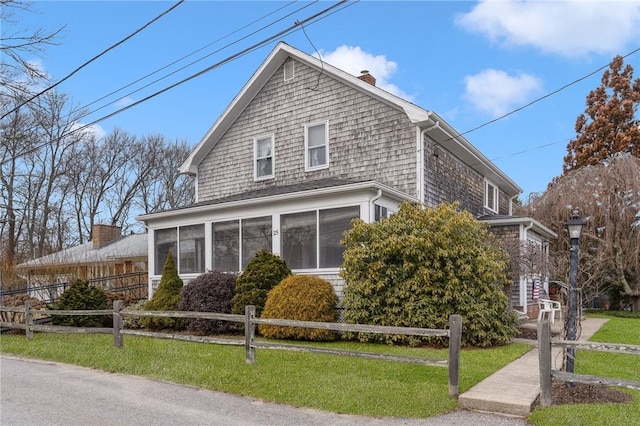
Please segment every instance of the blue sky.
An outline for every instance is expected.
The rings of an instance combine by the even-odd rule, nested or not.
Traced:
[[[318,52],[325,61],[356,75],[365,68],[378,79],[377,85],[403,97],[425,109],[435,111],[462,134],[536,100],[607,65],[615,55],[626,55],[640,47],[640,1],[425,1],[400,2],[360,0],[348,2],[291,33],[95,125],[99,135],[118,127],[134,135],[161,134],[171,140],[185,140],[194,147],[280,40],[310,54]],[[84,125],[144,98],[229,57],[337,3],[333,1],[308,2],[242,1],[227,2],[187,0],[125,43],[96,60],[57,87],[76,105],[87,106],[92,112],[81,121]],[[574,126],[577,116],[584,111],[587,93],[600,85],[602,70],[513,114],[464,135],[467,139],[521,186],[525,202],[530,193],[544,191],[549,182],[561,173],[567,142],[575,136]],[[57,46],[50,46],[42,54],[29,56],[55,82],[177,3],[166,1],[34,1],[31,13],[17,12],[17,27],[3,21],[4,34],[41,27],[52,30],[66,24]],[[640,78],[640,51],[625,58]],[[162,71],[135,82],[164,67]]]

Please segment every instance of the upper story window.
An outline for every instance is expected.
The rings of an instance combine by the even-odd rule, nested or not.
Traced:
[[[329,163],[328,136],[328,123],[325,122],[306,125],[305,128],[305,169],[307,171],[327,168]]]
[[[499,194],[498,187],[489,181],[485,181],[484,196],[484,207],[498,214],[499,208]]]
[[[274,172],[273,141],[274,139],[272,134],[268,136],[259,137],[254,139],[254,179],[257,180],[269,179],[274,177]]]

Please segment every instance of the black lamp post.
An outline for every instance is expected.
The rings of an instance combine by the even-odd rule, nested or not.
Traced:
[[[569,234],[570,242],[569,299],[567,329],[567,340],[576,340],[576,334],[578,310],[578,294],[577,279],[578,259],[579,241],[585,221],[579,218],[577,210],[574,210],[572,217],[565,223]],[[566,372],[570,373],[574,373],[575,348],[568,348],[566,358]],[[573,385],[568,383],[568,386]]]

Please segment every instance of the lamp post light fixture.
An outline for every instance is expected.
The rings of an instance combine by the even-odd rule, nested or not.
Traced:
[[[569,283],[569,300],[567,324],[567,340],[576,340],[576,334],[578,310],[578,293],[577,280],[578,258],[579,242],[583,228],[586,222],[578,217],[578,211],[574,210],[572,217],[566,223],[567,228],[570,240],[570,260]],[[566,373],[574,373],[575,348],[568,348],[566,358]],[[566,386],[572,386],[573,384],[568,382]]]

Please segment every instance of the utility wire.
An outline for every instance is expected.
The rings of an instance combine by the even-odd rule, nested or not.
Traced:
[[[311,3],[307,3],[302,7],[242,37],[219,48],[214,51],[191,62],[140,87],[125,94],[118,98],[80,116],[75,118],[77,120],[84,118],[120,101],[177,73],[203,60],[256,34],[317,2],[317,0]],[[96,103],[155,74],[204,49],[230,36],[276,12],[284,8],[283,7],[252,22],[233,32],[209,44],[146,75],[88,104],[69,113],[67,117],[80,110]]]
[[[315,14],[300,21],[296,21],[293,25],[250,46],[190,76],[133,103],[84,125],[75,128],[63,134],[57,138],[61,139],[69,135],[85,129],[91,126],[114,116],[122,112],[149,100],[163,93],[200,76],[208,72],[243,56],[263,46],[280,37],[285,36],[294,31],[296,31],[299,26],[318,18],[348,1],[349,0],[341,0],[335,4],[326,8]],[[49,143],[44,143],[22,152],[20,156],[36,151]],[[2,164],[9,162],[6,159]]]
[[[67,117],[71,116],[72,114],[99,102],[158,73],[162,71],[231,36],[274,14],[296,2],[298,0],[294,0],[289,3],[265,15],[210,43],[184,56],[133,81],[89,103],[70,112]],[[139,91],[195,64],[255,34],[312,5],[320,0],[315,0],[281,18],[274,21],[249,34],[210,53],[182,67],[135,90],[128,93],[113,101],[103,105],[77,118],[78,120],[92,114],[129,96]]]
[[[592,72],[569,83],[545,95],[534,100],[529,103],[492,120],[484,123],[476,127],[458,134],[447,139],[442,142],[447,142],[463,135],[473,132],[493,123],[503,119],[513,114],[529,107],[549,97],[558,93],[575,84],[588,78],[610,66],[610,64],[606,64]],[[625,58],[634,54],[640,51],[640,47],[621,57]]]
[[[179,0],[178,2],[162,13],[123,39],[104,50],[78,67],[65,77],[54,84],[48,87],[24,101],[2,116],[0,119],[3,119],[23,106],[54,88],[71,77],[83,68],[107,53],[125,42],[148,27],[156,21],[173,10],[185,1],[183,0]]]

